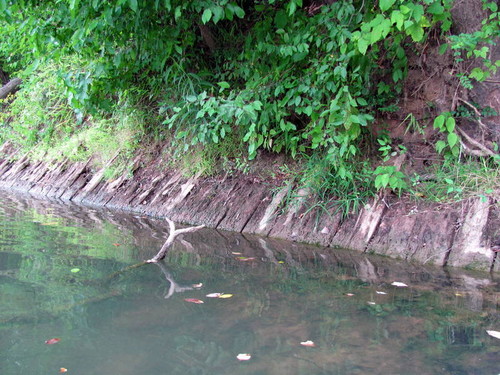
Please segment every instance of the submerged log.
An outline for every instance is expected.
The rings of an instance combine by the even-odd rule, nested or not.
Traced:
[[[2,87],[0,89],[0,99],[5,99],[9,94],[13,92],[21,85],[22,81],[18,78],[14,78]]]
[[[194,227],[190,227],[176,230],[174,222],[168,218],[165,218],[169,224],[169,229],[170,229],[168,238],[159,251],[156,256],[148,260],[147,259],[147,263],[155,263],[161,260],[165,257],[167,251],[173,243],[175,241],[176,237],[182,234],[196,231],[205,227],[204,225]]]

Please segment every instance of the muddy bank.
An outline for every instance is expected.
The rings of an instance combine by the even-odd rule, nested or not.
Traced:
[[[138,158],[134,163],[133,177],[125,176],[109,181],[104,180],[104,169],[92,170],[90,161],[75,163],[66,161],[49,165],[39,162],[33,163],[26,157],[19,158],[12,154],[0,160],[0,189],[23,192],[39,197],[123,210],[159,217],[167,216],[177,222],[196,225],[203,224],[208,227],[321,245],[327,247],[340,247],[362,252],[379,254],[424,264],[498,271],[500,266],[495,260],[497,254],[491,250],[492,243],[499,235],[500,221],[498,205],[490,200],[474,199],[454,205],[441,205],[400,200],[388,195],[379,197],[363,208],[360,212],[345,219],[333,211],[326,213],[321,209],[312,209],[305,195],[285,204],[286,190],[277,190],[271,182],[242,177],[208,178],[185,178],[178,172],[159,169],[155,162],[142,163]]]

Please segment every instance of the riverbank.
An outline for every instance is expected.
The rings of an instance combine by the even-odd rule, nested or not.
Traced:
[[[132,170],[112,180],[105,180],[105,168],[93,169],[91,161],[83,162],[62,161],[57,163],[31,162],[27,155],[21,156],[4,144],[0,166],[0,189],[23,192],[38,197],[122,210],[158,217],[168,217],[177,222],[245,233],[249,233],[330,247],[341,247],[360,252],[373,253],[418,263],[473,269],[499,271],[500,265],[495,260],[497,254],[490,249],[498,234],[500,219],[498,205],[489,198],[476,198],[454,204],[443,204],[401,199],[389,194],[381,194],[355,214],[344,217],[332,208],[326,212],[325,207],[312,207],[305,192],[291,199],[286,188],[279,189],[274,180],[241,175],[204,178],[199,176],[187,178],[177,171],[160,168],[154,157],[146,162],[139,157],[134,158]]]

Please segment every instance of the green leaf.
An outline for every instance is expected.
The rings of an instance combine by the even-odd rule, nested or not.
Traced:
[[[234,8],[234,12],[238,18],[244,18],[245,14],[245,11],[240,7],[235,5]]]
[[[364,55],[366,52],[369,45],[369,42],[363,38],[360,38],[358,41],[358,49],[360,53]]]
[[[280,29],[284,29],[288,22],[288,17],[286,13],[282,10],[281,10],[276,13],[274,20],[276,27]]]
[[[438,51],[440,55],[443,55],[448,49],[449,45],[447,43],[443,43],[445,44],[440,45],[439,50],[440,51]]]
[[[480,68],[478,67],[475,68],[474,67],[469,75],[469,78],[471,78],[475,79],[480,82],[485,80],[488,76],[488,74]]]
[[[70,0],[69,8],[70,10],[74,10],[77,6],[78,7],[80,0]],[[2,7],[1,5],[2,1],[0,1],[0,11]],[[5,4],[5,1],[4,2]]]
[[[0,0],[0,12],[2,12],[6,10],[7,8],[7,4],[6,0]]]
[[[414,24],[407,28],[406,27],[406,32],[410,35],[414,42],[419,42],[423,39],[424,35],[424,30],[418,23],[414,23]]]
[[[389,183],[390,177],[390,175],[388,174],[380,174],[382,175],[378,175],[375,180],[375,187],[378,189],[382,188],[386,188]]]
[[[222,82],[218,82],[217,85],[219,85],[222,89],[226,89],[230,87],[229,83],[224,81],[220,81]]]
[[[212,17],[212,13],[211,9],[207,9],[209,8],[205,9],[203,13],[201,18],[203,23],[205,24],[210,21],[210,20]]]
[[[458,141],[458,137],[456,133],[449,133],[447,137],[448,145],[449,143],[450,148],[452,148],[456,145]]]
[[[401,11],[397,10],[396,10],[391,13],[391,21],[394,25],[395,23],[397,28],[399,30],[401,30],[405,19],[405,17]]]
[[[216,24],[219,21],[224,18],[224,10],[221,6],[217,6],[212,8],[213,17],[212,21]]]
[[[445,121],[445,116],[443,115],[438,115],[434,120],[433,127],[437,129],[442,129]]]
[[[439,140],[441,141],[436,142],[436,149],[438,153],[441,153],[446,146],[447,146],[446,142]]]
[[[452,133],[454,131],[455,127],[455,119],[451,116],[446,119],[446,128],[449,133]]]
[[[128,0],[129,6],[134,12],[137,12],[138,8],[138,5],[137,0]]]
[[[427,11],[431,14],[435,15],[439,15],[443,14],[445,9],[444,8],[441,4],[441,3],[437,1],[433,3],[427,8]]]
[[[387,10],[393,6],[396,0],[380,0],[379,2],[379,6],[382,11],[386,11]]]
[[[252,105],[255,110],[261,110],[262,108],[262,102],[258,100],[257,100],[253,102]]]
[[[73,273],[77,273],[81,270],[78,268],[74,268],[70,270],[72,271],[71,272]]]
[[[174,17],[175,21],[179,21],[178,20],[181,16],[182,15],[182,11],[180,6],[177,6],[175,9],[174,13]]]

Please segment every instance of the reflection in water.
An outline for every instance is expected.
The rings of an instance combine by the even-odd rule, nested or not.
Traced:
[[[487,335],[486,330],[500,330],[498,305],[499,285],[492,275],[411,265],[384,258],[205,229],[179,238],[163,263],[133,266],[156,254],[168,233],[168,226],[161,220],[0,195],[0,371],[1,375],[57,373],[62,366],[71,374],[125,375],[130,374],[309,374],[499,374],[500,341]],[[208,293],[230,293],[234,297],[228,299],[206,298]],[[252,353],[252,360],[240,363],[235,357],[240,353]],[[390,284],[394,281],[406,282],[409,288],[398,288]],[[61,338],[57,344],[45,345],[45,339]],[[303,347],[300,342],[313,340],[316,347]],[[201,299],[203,304],[187,303],[184,298]],[[202,282],[202,289],[192,287]]]

